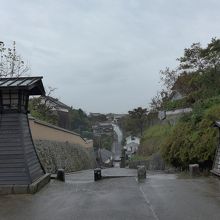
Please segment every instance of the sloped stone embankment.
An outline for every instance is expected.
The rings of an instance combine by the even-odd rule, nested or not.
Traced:
[[[57,169],[62,168],[68,173],[68,172],[72,172],[87,169],[91,169],[95,167],[95,157],[94,153],[93,148],[89,148],[87,149],[78,145],[71,144],[67,142],[65,143],[52,141],[42,140],[34,140],[35,146],[40,160],[46,172],[51,173],[56,173]]]

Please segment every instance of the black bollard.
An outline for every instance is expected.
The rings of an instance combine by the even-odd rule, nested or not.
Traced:
[[[95,169],[94,170],[94,181],[101,180],[102,178],[101,172],[101,168],[97,168]]]
[[[64,169],[58,169],[57,174],[57,180],[59,180],[65,182],[65,173]]]

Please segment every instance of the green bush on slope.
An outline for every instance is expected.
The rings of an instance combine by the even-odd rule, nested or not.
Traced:
[[[212,163],[214,157],[215,151],[217,144],[217,129],[213,129],[213,121],[220,119],[220,104],[214,105],[212,102],[211,107],[207,108],[203,107],[198,114],[196,107],[195,109],[190,117],[184,119],[179,121],[172,131],[170,135],[166,138],[164,143],[162,144],[161,151],[163,156],[166,161],[173,165],[177,167],[187,168],[189,163],[198,163],[205,167],[210,167]]]
[[[138,154],[146,157],[151,156],[153,153],[158,152],[161,147],[162,143],[163,143],[165,138],[167,138],[167,136],[169,136],[172,127],[169,125],[155,125],[146,130],[145,131],[141,140],[141,143],[139,149]]]

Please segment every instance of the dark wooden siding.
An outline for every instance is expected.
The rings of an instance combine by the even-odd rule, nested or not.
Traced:
[[[1,114],[0,117],[0,185],[7,184],[29,184],[40,177],[44,173],[37,156],[32,140],[29,128],[28,120],[26,114],[15,113],[13,114]]]

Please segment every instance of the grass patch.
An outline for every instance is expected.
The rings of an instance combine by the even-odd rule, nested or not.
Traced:
[[[172,126],[171,126],[167,124],[165,125],[157,125],[153,126],[146,130],[145,131],[141,140],[141,143],[139,149],[138,154],[144,156],[144,157],[148,157],[157,152],[160,150],[161,146],[165,139],[169,136],[172,129]]]

